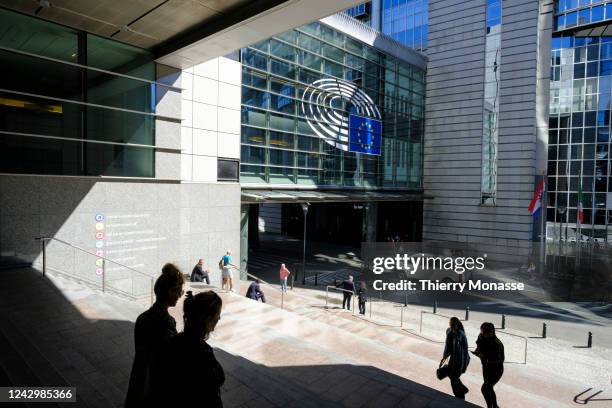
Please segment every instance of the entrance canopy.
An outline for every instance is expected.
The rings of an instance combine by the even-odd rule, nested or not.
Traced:
[[[394,191],[390,192],[378,191],[374,192],[354,191],[322,191],[278,190],[268,190],[242,189],[241,204],[272,203],[329,202],[367,202],[390,201],[421,201],[425,198],[423,192]]]

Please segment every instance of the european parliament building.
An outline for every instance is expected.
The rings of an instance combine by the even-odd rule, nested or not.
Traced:
[[[302,221],[307,216],[308,240],[358,246],[361,241],[384,240],[391,236],[414,241],[422,239],[423,167],[426,57],[346,15],[331,15],[341,3],[316,7],[316,13],[301,2],[292,14],[307,19],[296,29],[272,11],[244,8],[262,18],[249,26],[259,34],[245,38],[239,27],[225,32],[225,41],[207,40],[209,25],[192,25],[197,16],[181,9],[180,19],[167,8],[143,13],[123,28],[110,23],[112,9],[81,10],[50,4],[11,3],[0,11],[0,43],[2,82],[0,93],[0,190],[2,197],[0,251],[4,262],[46,264],[48,269],[100,285],[105,270],[114,270],[114,280],[103,283],[125,296],[137,298],[149,293],[148,274],[156,274],[162,264],[171,260],[187,271],[199,257],[210,265],[229,248],[246,270],[250,245],[267,236],[303,237]],[[160,25],[145,22],[165,12],[183,32],[168,32]],[[74,13],[95,18],[73,21]]]

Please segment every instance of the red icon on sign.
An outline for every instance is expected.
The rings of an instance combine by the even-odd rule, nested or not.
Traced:
[[[104,238],[104,233],[100,231],[95,234],[96,239],[98,239],[99,240]]]
[[[95,256],[102,257],[104,255],[104,251],[100,249],[98,249],[99,250],[96,250],[95,254],[97,255]]]

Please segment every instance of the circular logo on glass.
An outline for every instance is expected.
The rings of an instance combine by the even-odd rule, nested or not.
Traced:
[[[349,151],[349,116],[353,114],[374,119],[381,120],[381,115],[379,109],[369,95],[352,83],[344,80],[327,78],[318,80],[307,87],[302,96],[301,109],[311,129],[328,144],[345,151]]]

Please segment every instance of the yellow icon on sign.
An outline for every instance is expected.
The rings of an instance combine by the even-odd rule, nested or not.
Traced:
[[[103,266],[103,261],[104,263],[103,259],[99,258],[96,261],[96,266],[100,267]]]
[[[96,223],[95,227],[97,231],[101,231],[104,230],[104,224],[102,223]]]

